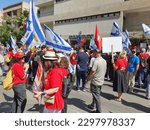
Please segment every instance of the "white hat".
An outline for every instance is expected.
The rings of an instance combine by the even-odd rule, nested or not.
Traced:
[[[43,54],[43,59],[48,60],[57,60],[58,58],[53,50],[49,50],[47,51],[46,52],[44,56]]]

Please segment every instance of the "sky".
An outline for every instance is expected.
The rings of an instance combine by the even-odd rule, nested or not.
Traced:
[[[3,8],[13,4],[18,3],[22,1],[27,1],[28,2],[30,0],[0,0],[0,9],[4,9]]]

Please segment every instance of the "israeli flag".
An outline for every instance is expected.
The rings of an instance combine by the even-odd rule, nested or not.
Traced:
[[[131,45],[131,42],[129,38],[129,33],[126,28],[125,35],[125,41],[126,41],[128,46]]]
[[[91,50],[95,50],[97,47],[94,40],[94,37],[92,37],[90,41],[90,43],[89,47]]]
[[[11,36],[10,40],[11,38],[11,45],[14,51],[17,52],[18,47],[14,40],[15,39]]]
[[[113,24],[111,32],[111,36],[121,36],[121,30],[117,22],[113,22]]]
[[[49,28],[48,26],[44,25],[45,29],[46,34],[45,32],[46,38],[45,37],[46,43],[46,45],[54,48],[55,50],[67,53],[71,53],[72,49],[72,47],[61,37]]]
[[[45,40],[45,36],[42,30],[42,28],[37,17],[35,8],[33,0],[31,0],[30,3],[30,10],[28,19],[27,23],[26,32],[24,36],[22,37],[21,42],[23,45],[26,44],[27,44],[28,47],[31,48],[38,45],[44,44]]]
[[[142,25],[143,29],[145,35],[150,35],[150,27],[143,23]]]

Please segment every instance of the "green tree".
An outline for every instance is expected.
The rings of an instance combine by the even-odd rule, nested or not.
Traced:
[[[25,32],[26,27],[26,23],[28,16],[29,12],[28,14],[28,11],[25,11],[19,15],[15,17],[8,17],[4,18],[2,25],[0,27],[0,40],[4,45],[6,42],[10,43],[10,36],[15,36],[16,38],[16,42],[20,41],[20,40]]]

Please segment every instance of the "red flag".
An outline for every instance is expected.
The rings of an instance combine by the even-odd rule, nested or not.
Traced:
[[[84,37],[81,38],[80,46],[83,46],[86,42],[86,38]]]
[[[95,38],[95,42],[98,49],[102,49],[102,38],[100,36],[99,30],[97,25],[96,25]]]

